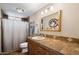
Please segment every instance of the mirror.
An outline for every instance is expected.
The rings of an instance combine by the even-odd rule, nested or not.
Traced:
[[[61,10],[52,14],[42,18],[41,21],[41,31],[56,31],[60,32],[61,30]]]

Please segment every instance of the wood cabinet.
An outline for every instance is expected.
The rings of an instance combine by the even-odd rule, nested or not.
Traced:
[[[28,44],[29,42],[28,46],[29,44],[28,49],[28,54],[31,55],[60,55],[62,54],[54,50],[44,46],[30,39],[28,39]]]

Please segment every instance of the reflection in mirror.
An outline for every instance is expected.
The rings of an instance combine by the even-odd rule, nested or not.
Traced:
[[[50,20],[49,21],[48,25],[49,23],[49,27],[54,28],[58,26],[57,19],[55,18],[53,18]]]
[[[61,10],[52,14],[42,18],[41,21],[41,30],[44,31],[59,31],[57,32],[61,31]]]

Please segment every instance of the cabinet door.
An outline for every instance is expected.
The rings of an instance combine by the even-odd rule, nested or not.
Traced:
[[[36,44],[33,42],[29,41],[29,45],[28,43],[29,47],[28,50],[29,48],[29,52],[27,52],[31,55],[37,55],[37,52],[38,48],[37,44]]]
[[[49,55],[64,55],[62,53],[56,52],[58,51],[51,49],[53,50],[49,50]]]
[[[29,46],[28,51],[29,55],[34,55],[35,53],[35,52],[34,48],[32,44],[29,44]]]
[[[49,51],[45,49],[40,46],[39,45],[37,52],[38,55],[49,55]]]
[[[52,50],[42,46],[42,45],[39,44],[30,40],[29,43],[29,55],[60,55],[62,54],[58,52],[52,49]]]
[[[29,41],[29,54],[32,55],[46,55],[47,54],[48,56],[49,52],[45,49],[43,48],[38,44],[34,42],[30,41]]]

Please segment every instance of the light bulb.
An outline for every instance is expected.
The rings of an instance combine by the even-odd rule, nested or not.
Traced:
[[[53,6],[50,6],[50,7],[51,12],[54,8]]]
[[[45,9],[45,13],[49,12],[47,11],[49,10]]]
[[[41,14],[43,15],[44,13],[42,10]]]
[[[19,13],[23,13],[24,11],[24,10],[20,8],[16,8],[17,12]]]

